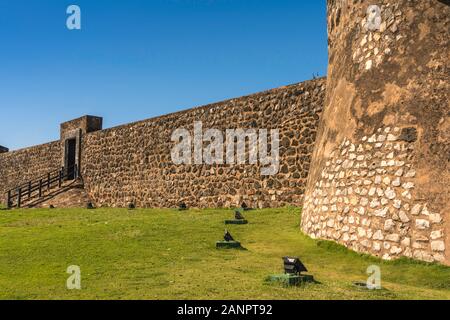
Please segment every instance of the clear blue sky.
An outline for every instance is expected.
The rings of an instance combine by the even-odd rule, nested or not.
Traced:
[[[0,0],[0,144],[12,150],[59,139],[59,123],[87,114],[103,116],[105,128],[151,117],[310,79],[316,73],[326,75],[327,61],[326,0],[74,0]],[[82,31],[69,31],[66,27],[66,9],[71,4],[80,5],[82,12]]]

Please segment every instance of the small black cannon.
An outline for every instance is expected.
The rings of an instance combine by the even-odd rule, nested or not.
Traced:
[[[186,204],[187,203],[182,202],[180,204],[179,202],[178,210],[181,211],[186,211],[188,208]]]
[[[299,258],[295,257],[283,257],[284,267],[284,269],[286,274],[295,275],[299,275],[303,272],[308,272],[308,271]]]
[[[234,220],[225,220],[225,224],[228,225],[232,225],[230,224],[237,225],[243,225],[248,224],[248,222],[245,218],[241,212],[241,210],[235,210],[234,213]]]
[[[245,218],[241,213],[240,211],[236,210],[235,213],[235,219],[238,220],[245,220]]]
[[[297,286],[301,285],[305,283],[316,283],[312,275],[306,275],[301,273],[305,272],[309,272],[298,257],[287,257],[289,256],[281,258],[283,259],[284,274],[273,275],[268,278],[268,281],[273,282],[281,283],[285,286]]]
[[[241,208],[245,211],[248,211],[252,209],[250,208],[249,208],[247,204],[244,202],[241,204]]]
[[[242,249],[241,245],[239,241],[235,241],[234,239],[228,230],[225,230],[225,234],[223,238],[225,240],[216,242],[216,248],[219,249]]]
[[[225,230],[224,240],[227,242],[235,241],[234,240],[234,239],[231,234],[230,234],[228,230]]]

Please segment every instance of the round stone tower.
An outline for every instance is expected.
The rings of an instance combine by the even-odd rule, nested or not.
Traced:
[[[450,7],[447,0],[376,0],[371,2],[359,0],[328,0],[329,64],[326,103],[319,130],[306,191],[301,229],[312,237],[333,240],[359,252],[365,252],[389,260],[404,256],[427,261],[450,263],[450,112],[449,101],[450,47]]]

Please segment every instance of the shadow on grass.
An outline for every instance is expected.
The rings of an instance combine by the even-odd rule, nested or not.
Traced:
[[[322,285],[322,282],[318,281],[319,280],[314,279],[311,281],[305,282],[301,282],[295,285],[289,285],[280,281],[273,281],[271,277],[272,276],[267,276],[264,280],[264,285],[271,286],[279,286],[287,288],[306,288],[310,286],[317,285],[319,286]]]
[[[405,257],[400,257],[397,259],[389,261],[378,258],[365,253],[360,253],[353,251],[342,245],[332,241],[322,240],[317,240],[316,243],[317,247],[321,248],[329,252],[334,253],[344,254],[350,257],[361,258],[371,261],[377,262],[385,265],[400,266],[425,266],[439,269],[449,271],[450,267],[436,262],[431,263],[423,261],[413,259]]]
[[[331,241],[321,240],[316,240],[316,246],[324,251],[328,254],[339,256],[345,256],[348,264],[357,263],[362,259],[367,263],[377,265],[383,268],[383,277],[387,282],[408,284],[417,286],[420,285],[431,289],[450,290],[450,267],[436,262],[431,263],[412,259],[405,257],[400,257],[394,260],[386,260],[363,253],[356,252],[349,249],[344,246]]]

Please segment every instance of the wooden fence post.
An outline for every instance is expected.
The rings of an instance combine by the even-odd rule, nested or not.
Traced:
[[[10,209],[12,205],[11,200],[11,190],[8,191],[7,200],[7,208]]]
[[[43,183],[42,179],[40,179],[39,184],[39,198],[43,197],[42,196],[42,187]]]
[[[18,196],[17,204],[17,208],[20,208],[21,207],[22,189],[20,188],[18,189],[18,193],[17,198]]]
[[[64,168],[62,168],[62,169],[59,173],[59,178],[58,182],[59,184],[59,188],[61,188],[62,184],[62,180]]]

